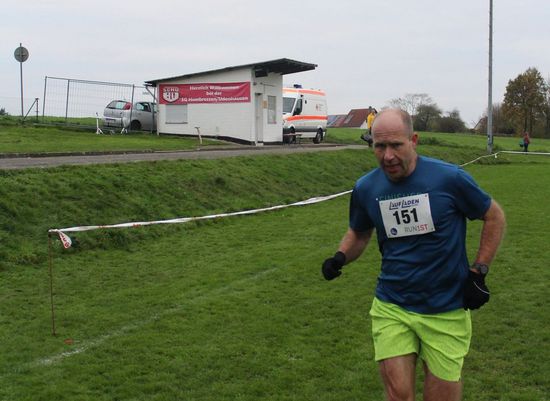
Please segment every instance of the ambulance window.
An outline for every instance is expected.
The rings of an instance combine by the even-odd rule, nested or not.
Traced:
[[[295,98],[287,97],[283,97],[283,113],[291,113],[294,105]]]
[[[302,99],[298,99],[296,105],[295,109],[293,114],[296,115],[300,115],[302,111]]]

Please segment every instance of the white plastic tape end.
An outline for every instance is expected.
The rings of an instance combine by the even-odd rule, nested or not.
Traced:
[[[62,232],[60,231],[57,232],[64,248],[67,249],[71,247],[72,243],[71,238]]]

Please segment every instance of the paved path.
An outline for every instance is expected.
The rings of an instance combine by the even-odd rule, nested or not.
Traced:
[[[138,162],[143,161],[189,159],[209,159],[250,155],[275,154],[286,154],[340,150],[347,149],[366,149],[366,146],[356,145],[341,145],[322,144],[318,145],[303,145],[281,146],[273,145],[258,147],[246,146],[221,149],[211,149],[207,147],[198,150],[182,151],[168,151],[133,153],[118,153],[96,154],[42,155],[34,155],[22,157],[0,157],[0,169],[48,168],[64,165],[81,165]]]

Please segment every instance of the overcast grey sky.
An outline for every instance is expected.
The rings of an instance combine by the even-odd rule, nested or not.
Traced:
[[[35,97],[43,98],[44,76],[140,84],[147,80],[275,59],[284,57],[319,65],[317,70],[284,76],[285,84],[301,83],[305,87],[324,89],[328,94],[329,114],[346,114],[351,108],[384,107],[391,98],[401,97],[408,93],[427,93],[445,112],[457,108],[467,124],[474,125],[487,107],[489,0],[378,0],[302,1],[214,0],[187,1],[99,0],[4,0],[2,4],[0,85],[0,107],[5,107],[13,114],[20,113],[19,65],[12,55],[20,43],[30,51],[29,60],[23,64],[25,109]],[[494,41],[493,102],[502,102],[507,82],[530,67],[537,67],[545,79],[550,75],[550,0],[494,0]]]

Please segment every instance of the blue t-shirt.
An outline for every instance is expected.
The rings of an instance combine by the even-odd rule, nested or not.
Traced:
[[[467,276],[469,266],[465,247],[466,219],[481,219],[490,206],[492,200],[475,182],[470,175],[457,166],[430,158],[419,156],[414,172],[402,181],[396,182],[390,181],[379,167],[358,180],[353,190],[350,205],[350,228],[360,233],[376,227],[379,250],[382,255],[382,266],[376,290],[376,296],[383,301],[394,303],[410,311],[428,314],[445,312],[463,307],[463,286]]]

